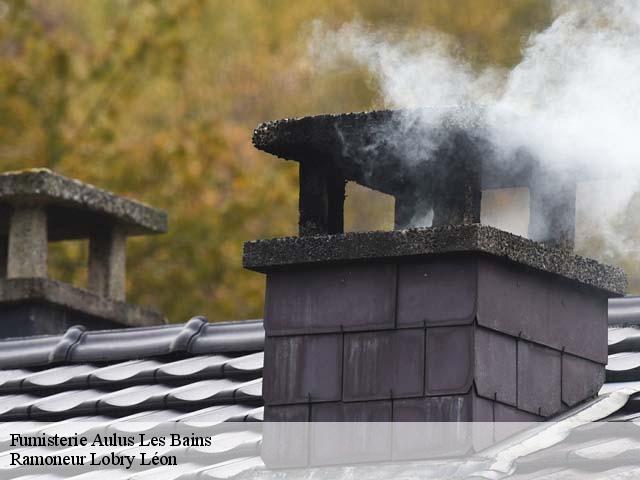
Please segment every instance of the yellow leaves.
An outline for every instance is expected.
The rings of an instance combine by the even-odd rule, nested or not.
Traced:
[[[241,269],[242,241],[256,238],[295,234],[297,226],[297,166],[254,150],[250,140],[252,129],[259,121],[288,116],[364,109],[376,104],[376,87],[358,70],[322,75],[306,57],[308,23],[318,18],[336,26],[359,17],[377,27],[395,27],[400,33],[434,27],[460,38],[466,55],[507,64],[519,55],[520,38],[545,18],[547,0],[432,0],[404,0],[392,3],[386,0],[234,0],[123,0],[107,2],[100,0],[39,0],[25,3],[10,21],[0,20],[0,163],[3,169],[44,165],[48,156],[56,159],[58,171],[169,210],[170,234],[128,242],[129,300],[158,306],[172,321],[182,321],[199,312],[215,320],[260,317],[262,309],[264,277]],[[359,201],[356,193],[347,211],[353,228],[377,228],[390,226],[390,202],[385,196]],[[52,269],[62,275],[77,280],[81,250],[61,244]]]

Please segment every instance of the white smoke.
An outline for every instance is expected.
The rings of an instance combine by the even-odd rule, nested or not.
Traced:
[[[626,248],[621,238],[601,217],[614,218],[626,209],[633,194],[640,190],[640,2],[635,0],[586,0],[555,2],[555,19],[548,28],[529,37],[523,47],[522,61],[509,71],[494,66],[477,70],[462,58],[453,40],[436,32],[406,35],[388,31],[370,29],[359,23],[349,23],[334,31],[316,23],[310,42],[310,49],[314,62],[324,72],[356,65],[367,70],[386,108],[419,109],[420,121],[429,126],[440,120],[442,112],[452,107],[461,108],[457,121],[473,124],[478,108],[483,112],[485,134],[506,162],[514,162],[514,152],[525,149],[549,170],[567,171],[592,179],[602,178],[616,188],[606,188],[604,196],[589,197],[589,189],[582,188],[579,209],[583,217],[593,211],[590,225],[595,225],[605,233],[612,249]]]

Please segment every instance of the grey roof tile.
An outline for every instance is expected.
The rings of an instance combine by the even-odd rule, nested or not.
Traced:
[[[38,372],[25,376],[20,379],[21,384],[20,387],[23,390],[60,386],[71,384],[78,378],[86,379],[88,374],[96,370],[95,366],[87,364],[80,364],[76,365],[71,365],[48,369],[44,371]]]
[[[235,393],[240,393],[241,387],[247,386],[247,383],[225,379],[216,379],[214,380],[204,380],[171,390],[167,396],[166,401],[167,406],[171,407],[175,406],[178,407],[190,403],[200,404],[205,403],[212,404],[231,403],[244,400]],[[257,402],[261,397],[260,391],[254,390],[249,393],[242,395],[248,401],[253,400]]]
[[[29,418],[37,418],[48,415],[54,416],[59,414],[68,418],[73,411],[73,416],[89,415],[93,415],[97,413],[97,403],[105,396],[104,392],[91,389],[86,390],[75,390],[67,391],[42,398],[27,404],[29,408],[26,414]],[[7,412],[10,417],[18,414],[22,415],[22,411],[17,411]]]
[[[132,425],[141,430],[162,422],[195,423],[199,420],[216,418],[218,422],[235,421],[260,421],[263,417],[261,383],[264,333],[261,321],[236,322],[224,324],[210,324],[197,316],[186,324],[91,332],[78,328],[71,329],[64,335],[43,337],[0,340],[0,365],[8,368],[0,371],[0,421],[57,420],[60,428],[64,428],[64,420],[83,418],[91,428],[102,425],[115,431]],[[4,440],[0,430],[0,444]],[[118,423],[118,418],[128,422]]]
[[[60,337],[56,336],[49,336],[45,337],[33,337],[25,339],[13,339],[5,340],[0,342],[0,368],[5,369],[23,368],[38,365],[47,365],[49,362],[49,356],[59,342]]]
[[[636,296],[630,296],[626,297],[609,299],[608,312],[608,316],[609,324],[613,326],[619,326],[640,325],[640,297]]]
[[[226,478],[261,463],[259,456],[261,436],[258,432],[228,433],[230,422],[254,422],[263,420],[261,379],[263,358],[261,350],[264,336],[260,322],[249,322],[248,326],[237,324],[187,329],[180,325],[134,331],[87,332],[63,346],[64,336],[35,339],[16,339],[4,341],[16,350],[9,355],[0,353],[0,359],[18,364],[18,351],[21,346],[38,354],[30,359],[30,367],[0,370],[0,420],[20,420],[19,424],[0,421],[0,444],[6,447],[9,433],[15,433],[17,424],[24,433],[53,435],[84,429],[83,433],[111,432],[134,433],[149,431],[168,434],[183,426],[191,430],[215,428],[216,441],[211,448],[179,447],[158,448],[180,459],[178,467],[161,467],[142,471],[142,466],[134,466],[132,470],[110,469],[92,471],[67,469],[61,477],[79,480],[112,479],[149,479],[176,478],[193,474],[195,478]],[[17,478],[31,476],[32,470],[0,470],[0,478]],[[140,336],[147,337],[146,356],[133,348]],[[191,354],[197,338],[201,340],[196,349],[203,354]],[[71,354],[51,356],[55,349]],[[30,420],[56,420],[49,425]],[[42,479],[47,475],[43,469],[34,478]],[[104,454],[109,454],[114,448],[99,449]],[[110,349],[113,342],[120,342],[117,349]],[[62,366],[56,358],[65,358]]]
[[[615,391],[624,389],[628,388],[635,389],[640,389],[640,379],[636,380],[623,382],[608,382],[604,384],[599,393],[599,395],[607,394]]]
[[[192,412],[184,413],[174,418],[173,420],[182,424],[188,425],[193,428],[197,428],[200,425],[205,424],[210,425],[217,422],[238,421],[244,421],[249,417],[258,416],[263,407],[255,408],[250,406],[239,404],[232,404],[230,405],[219,405],[205,408]]]
[[[154,428],[167,433],[181,424],[190,430],[215,427],[217,440],[211,448],[166,449],[181,458],[179,467],[161,467],[143,471],[127,471],[123,469],[72,472],[68,477],[77,480],[116,479],[206,479],[229,478],[251,469],[265,466],[257,455],[261,437],[258,433],[228,434],[229,422],[263,421],[262,374],[264,332],[260,321],[223,324],[205,324],[198,317],[187,324],[100,332],[73,332],[69,335],[0,341],[0,364],[8,369],[0,370],[0,419],[21,421],[20,430],[27,432],[43,432],[48,435],[84,426],[87,432],[143,432]],[[640,392],[640,353],[633,352],[640,344],[640,322],[630,318],[625,327],[610,327],[608,379],[616,382],[606,383],[595,402],[574,408],[571,413],[586,411],[599,402],[608,407],[588,415],[600,418],[613,414],[612,419],[632,420],[640,414],[640,401],[633,392]],[[606,393],[617,389],[631,397],[624,412],[619,409],[625,403],[618,398],[612,402]],[[0,422],[0,445],[6,445],[8,432],[15,432],[14,424]],[[0,478],[26,478],[26,471],[0,472]],[[602,445],[603,451],[615,454],[616,443]],[[44,427],[36,419],[62,420]],[[582,448],[587,454],[590,443],[582,442]],[[47,479],[43,471],[36,479]]]
[[[188,476],[184,477],[184,480],[193,479],[193,480],[222,479],[227,479],[254,468],[263,467],[265,466],[260,457],[248,457],[235,459],[205,468],[198,471],[194,472]]]
[[[636,327],[610,327],[608,334],[609,354],[627,351],[640,351],[640,328]]]
[[[207,324],[203,329],[200,334],[194,338],[189,346],[188,353],[196,355],[211,353],[242,353],[257,352],[263,350],[264,340],[264,329],[262,320],[246,320],[248,321],[231,322],[216,324]]]
[[[215,324],[208,324],[202,317],[196,317],[184,324],[177,324],[148,327],[85,332],[74,326],[61,336],[16,338],[0,341],[0,368],[8,369],[15,368],[38,367],[63,363],[87,363],[112,362],[163,356],[172,354],[195,355],[203,355],[221,353],[229,353],[236,354],[262,351],[264,340],[264,331],[260,320]]]
[[[640,352],[622,352],[609,355],[607,367],[607,374],[614,373],[625,372],[631,374],[632,377],[640,378]],[[632,380],[633,378],[628,379]]]
[[[198,378],[206,377],[211,378],[220,378],[224,376],[224,370],[225,366],[231,359],[230,357],[221,355],[203,355],[184,359],[179,361],[164,363],[157,369],[156,374],[160,378],[168,380],[188,376]]]
[[[136,382],[140,383],[149,382],[154,382],[155,372],[164,365],[161,361],[151,359],[147,360],[131,360],[100,368],[96,368],[87,374],[85,380],[87,385],[98,386],[104,384],[117,384],[127,382]]]

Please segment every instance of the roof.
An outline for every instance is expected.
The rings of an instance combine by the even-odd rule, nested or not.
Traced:
[[[264,333],[261,320],[252,320],[223,323],[208,323],[204,317],[195,317],[183,324],[171,324],[148,327],[94,331],[85,331],[83,327],[72,327],[62,335],[25,337],[0,341],[0,369],[21,368],[44,368],[64,364],[90,363],[97,364],[144,358],[157,357],[161,360],[175,356],[194,356],[212,354],[224,354],[233,355],[263,351]]]
[[[0,444],[6,444],[9,434],[21,431],[36,433],[58,431],[71,421],[76,431],[81,426],[87,430],[110,433],[132,428],[144,432],[162,424],[196,428],[201,425],[262,421],[262,374],[264,333],[261,321],[209,323],[204,318],[196,317],[185,323],[150,327],[93,331],[73,326],[62,335],[19,338],[0,341]],[[172,449],[172,453],[181,457],[180,467],[157,467],[150,474],[158,475],[172,468],[170,478],[189,471],[198,471],[203,478],[226,477],[243,469],[263,464],[258,457],[261,437],[248,426],[220,432],[213,447],[206,449],[188,447]],[[17,478],[28,473],[24,467],[7,468],[6,453],[0,453],[0,478]],[[122,470],[104,470],[105,479],[128,478],[129,472]],[[85,470],[67,471],[63,478],[85,474]],[[33,423],[41,421],[56,422],[52,424]]]
[[[87,237],[91,229],[103,227],[106,221],[120,225],[127,235],[134,235],[163,233],[167,231],[167,215],[163,211],[82,182],[62,176],[47,169],[31,169],[0,174],[0,204],[10,204],[17,201],[36,202],[48,208],[49,234],[51,240],[61,240]]]
[[[262,375],[264,331],[261,320],[210,324],[204,318],[196,317],[183,324],[87,332],[75,326],[62,335],[0,340],[0,422],[19,421],[22,429],[32,432],[36,429],[55,431],[71,420],[81,419],[90,428],[110,433],[124,427],[121,421],[140,421],[135,427],[144,430],[166,421],[192,426],[202,421],[237,426],[220,432],[213,456],[203,454],[202,449],[187,447],[177,449],[183,461],[179,467],[157,467],[137,474],[121,469],[104,470],[104,478],[152,478],[228,478],[264,466],[260,457],[261,434],[250,427],[251,423],[263,420]],[[610,300],[609,357],[607,381],[599,397],[564,414],[563,418],[622,420],[640,419],[640,306],[640,297]],[[614,468],[610,462],[601,461],[603,457],[620,455],[619,439],[578,435],[565,425],[561,431],[543,425],[535,432],[528,434],[526,442],[517,437],[501,447],[500,453],[488,452],[480,463],[473,463],[474,474],[484,478],[502,478],[510,468],[523,476],[540,454],[543,445],[562,442],[561,451],[567,455],[597,445],[600,454],[590,462],[587,454],[583,467],[603,472]],[[7,469],[0,454],[1,478],[18,478],[26,473],[18,468]],[[561,470],[567,457],[551,458],[548,470]],[[0,444],[6,442],[9,429],[6,423],[0,423]],[[86,478],[86,470],[77,470],[63,478]],[[45,428],[32,423],[40,419],[58,422]],[[505,454],[509,459],[508,467],[496,470],[497,457],[504,463]],[[537,435],[547,439],[531,446],[531,439]],[[59,477],[49,475],[36,478],[55,480]]]

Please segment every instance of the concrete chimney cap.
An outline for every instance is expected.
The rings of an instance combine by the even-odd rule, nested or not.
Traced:
[[[127,236],[165,233],[168,228],[167,214],[163,211],[79,181],[68,178],[47,169],[30,169],[0,174],[0,206],[13,206],[23,204],[43,206],[47,208],[50,225],[50,236],[57,240],[87,237],[92,232],[78,231],[78,225],[84,224],[87,230],[109,223],[119,226]]]

